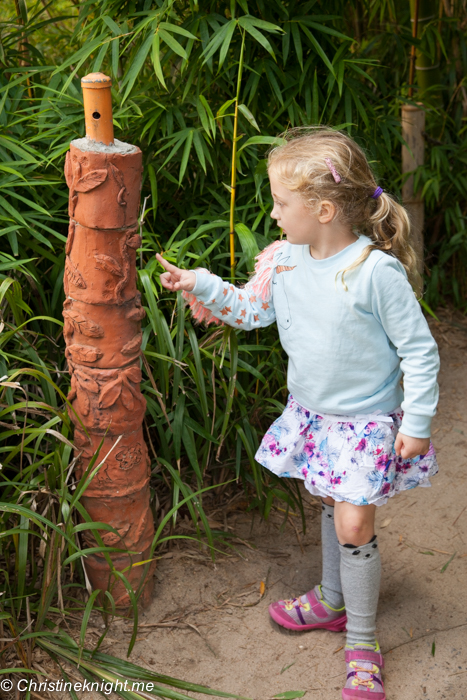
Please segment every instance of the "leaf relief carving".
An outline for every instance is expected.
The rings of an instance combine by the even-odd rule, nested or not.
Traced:
[[[100,394],[98,404],[99,408],[108,408],[115,404],[120,396],[122,388],[122,381],[119,377],[113,381],[107,383],[103,388]]]
[[[77,362],[94,362],[102,358],[103,354],[104,353],[94,346],[83,345],[79,344],[73,344],[68,346],[68,350],[72,353],[74,361]]]
[[[120,467],[123,471],[127,471],[131,469],[140,464],[142,457],[143,452],[142,451],[141,444],[137,443],[134,447],[129,447],[125,448],[116,454],[116,460],[120,463]]]
[[[134,408],[134,399],[132,389],[128,382],[124,381],[122,385],[121,398],[123,404],[127,410],[132,411]]]
[[[146,316],[146,312],[145,309],[140,306],[137,306],[127,312],[126,317],[128,319],[135,321],[140,321]]]
[[[141,371],[138,367],[134,366],[132,367],[126,368],[123,372],[126,378],[130,380],[131,382],[139,384],[142,380],[142,375]]]
[[[68,256],[67,255],[66,262],[66,273],[69,280],[72,283],[77,287],[82,289],[86,289],[87,285],[81,273]]]
[[[117,277],[122,278],[124,274],[121,265],[112,257],[108,255],[102,254],[96,254],[94,256],[96,263],[96,269],[104,270]]]
[[[141,307],[136,307],[128,312],[126,315],[126,318],[135,321],[140,321],[145,318],[146,314],[145,308]]]
[[[73,172],[71,158],[69,150],[66,155],[65,162],[64,171],[66,182],[66,183],[69,189],[71,189],[71,187],[73,179]]]
[[[88,438],[82,433],[75,429],[74,434],[74,444],[81,449],[82,449],[90,443],[90,439]]]
[[[124,355],[131,355],[139,353],[141,345],[142,339],[142,333],[138,333],[134,338],[124,345],[120,352]]]
[[[107,177],[108,171],[105,169],[96,169],[98,170],[93,170],[87,173],[83,177],[79,178],[74,188],[76,192],[80,192],[84,193],[93,190],[105,181]]]
[[[118,304],[121,305],[123,302],[123,291],[130,277],[131,266],[131,262],[128,250],[127,243],[132,233],[133,235],[135,228],[127,233],[125,237],[120,240],[120,250],[122,258],[122,262],[123,276],[117,284],[115,288],[115,292]]]
[[[74,214],[76,206],[78,199],[78,195],[76,194],[72,194],[70,198],[70,215],[73,216],[74,216]]]
[[[127,206],[127,202],[124,200],[124,196],[126,192],[126,188],[124,187],[122,187],[119,191],[119,192],[117,196],[117,203],[121,206]]]
[[[99,393],[100,388],[98,383],[92,376],[81,370],[75,369],[75,376],[81,388],[85,389],[85,390],[95,394]]]
[[[104,336],[104,330],[100,325],[80,314],[72,309],[64,309],[63,314],[70,322],[74,330],[88,337],[100,338]]]
[[[67,400],[71,403],[76,398],[77,394],[77,383],[75,378],[73,374],[71,378],[71,383],[70,390],[67,396]]]
[[[68,256],[71,252],[74,239],[75,229],[75,223],[72,221],[70,221],[68,234],[65,251],[66,255]]]
[[[84,416],[88,416],[90,412],[90,401],[86,392],[80,391],[77,395],[78,400],[78,404],[77,409],[79,414],[80,413]]]
[[[128,532],[131,526],[127,524],[125,527],[118,529],[118,535],[114,533],[110,532],[101,531],[101,535],[103,543],[107,546],[120,546],[124,545],[124,537]]]
[[[124,180],[122,171],[116,166],[112,163],[110,163],[110,166],[111,172],[114,178],[118,185],[122,188],[124,187]]]
[[[142,241],[142,237],[138,234],[130,237],[127,241],[127,246],[135,250],[141,247]]]

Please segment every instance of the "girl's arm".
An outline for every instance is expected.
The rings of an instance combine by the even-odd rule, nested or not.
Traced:
[[[157,253],[156,258],[166,270],[160,277],[163,286],[172,291],[183,291],[183,295],[190,305],[193,315],[196,320],[208,323],[223,323],[246,330],[267,326],[273,323],[275,319],[275,314],[271,293],[266,300],[261,295],[256,293],[250,284],[240,289],[224,281],[219,277],[210,273],[206,270],[188,271],[182,270],[169,263]]]
[[[394,345],[401,360],[401,369],[403,373],[404,397],[402,404],[404,415],[400,430],[402,436],[419,439],[429,439],[432,419],[436,412],[438,397],[437,375],[439,370],[439,357],[436,343],[432,336],[419,304],[405,274],[401,264],[393,258],[385,255],[374,267],[372,281],[372,307],[374,315],[381,323],[390,342]],[[401,447],[401,438],[398,442],[397,449]],[[406,456],[402,450],[402,457]]]

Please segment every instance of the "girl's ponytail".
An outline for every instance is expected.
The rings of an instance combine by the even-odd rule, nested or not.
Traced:
[[[325,127],[295,128],[282,135],[286,140],[285,144],[270,150],[267,169],[274,171],[284,185],[301,196],[310,208],[316,209],[321,201],[328,199],[336,205],[338,217],[358,232],[366,234],[372,241],[355,263],[339,274],[346,289],[344,274],[360,265],[368,256],[372,250],[380,250],[399,259],[418,298],[422,292],[422,280],[417,268],[417,260],[414,249],[410,242],[410,222],[406,210],[391,196],[379,188],[363,150],[347,134]]]
[[[410,282],[418,298],[422,296],[422,279],[418,270],[416,254],[410,240],[410,233],[411,229],[410,222],[407,212],[391,195],[383,192],[376,200],[376,206],[369,218],[367,233],[374,242],[370,249],[381,250],[397,258],[403,266]]]

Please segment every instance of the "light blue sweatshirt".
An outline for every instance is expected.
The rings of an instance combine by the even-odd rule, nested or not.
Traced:
[[[432,418],[435,414],[438,397],[437,377],[439,362],[437,347],[401,263],[393,257],[380,251],[372,251],[367,259],[354,270],[345,274],[346,291],[339,273],[352,264],[372,241],[361,235],[358,240],[335,255],[321,260],[311,258],[308,245],[292,245],[285,241],[276,247],[271,266],[272,291],[265,301],[256,294],[251,283],[240,289],[203,270],[196,271],[197,279],[192,293],[208,313],[234,327],[249,330],[277,322],[281,343],[289,358],[287,384],[289,391],[300,404],[312,412],[349,416],[380,413],[387,414],[401,405],[404,415],[400,431],[406,435],[419,438],[429,437]],[[400,388],[402,374],[404,389]]]

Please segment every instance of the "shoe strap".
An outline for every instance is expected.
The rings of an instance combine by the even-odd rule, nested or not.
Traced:
[[[376,682],[383,688],[383,684],[380,678],[369,670],[362,667],[356,667],[355,669],[347,674],[347,679],[355,677],[357,681],[357,685],[366,687],[370,687],[370,684]],[[357,674],[362,673],[368,674],[369,678],[364,679]]]
[[[355,661],[367,661],[375,664],[382,668],[384,664],[383,658],[382,654],[377,652],[358,649],[354,650],[347,649],[345,652],[345,658],[346,662]]]

